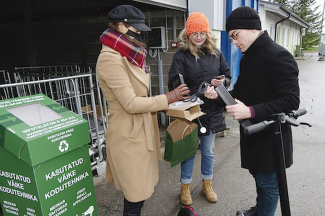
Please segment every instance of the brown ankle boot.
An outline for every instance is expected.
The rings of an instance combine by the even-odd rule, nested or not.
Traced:
[[[208,201],[213,203],[218,201],[216,200],[218,200],[217,195],[214,191],[212,187],[212,183],[211,180],[203,180],[202,191],[205,194]]]
[[[180,196],[182,204],[186,205],[190,205],[192,204],[192,200],[190,192],[190,184],[181,184],[181,198]]]

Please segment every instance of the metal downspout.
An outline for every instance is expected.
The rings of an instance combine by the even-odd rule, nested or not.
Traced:
[[[275,28],[275,35],[274,39],[275,43],[276,41],[277,37],[276,39],[277,35],[277,25],[282,22],[290,18],[291,17],[291,13],[289,13],[289,16],[277,22],[276,21]]]
[[[188,18],[189,14],[189,0],[186,0],[186,20]]]

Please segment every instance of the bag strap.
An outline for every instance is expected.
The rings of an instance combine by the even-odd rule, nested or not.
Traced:
[[[190,129],[192,134],[193,130],[190,124],[188,124],[185,128],[182,134],[182,140],[184,138],[185,132],[186,132],[189,127]]]

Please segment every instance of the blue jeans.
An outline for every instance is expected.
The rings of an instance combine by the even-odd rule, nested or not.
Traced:
[[[205,180],[211,180],[213,176],[213,171],[214,157],[213,150],[215,138],[216,134],[211,132],[210,130],[210,134],[206,136],[201,136],[200,151],[201,149],[201,178]],[[192,156],[192,157],[186,160],[181,163],[181,183],[184,184],[190,184],[192,181],[192,175],[194,160],[195,156]]]
[[[255,179],[257,191],[257,196],[256,200],[257,204],[256,204],[255,208],[258,212],[258,216],[274,216],[277,206],[279,198],[278,184],[276,171],[272,173],[257,173],[253,175]]]

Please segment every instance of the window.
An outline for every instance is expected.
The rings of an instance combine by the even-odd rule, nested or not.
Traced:
[[[280,37],[279,39],[280,35],[280,26],[277,26],[276,40],[275,42],[278,42],[276,43],[280,42]]]
[[[274,39],[274,27],[272,24],[270,27],[270,35],[271,39],[275,40]]]
[[[283,28],[282,35],[282,44],[284,48],[286,45],[285,40],[286,42],[286,30],[287,29]]]

